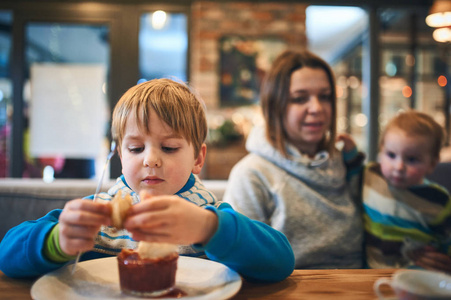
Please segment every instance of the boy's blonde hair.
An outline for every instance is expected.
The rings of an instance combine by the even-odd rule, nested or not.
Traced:
[[[430,116],[424,113],[412,110],[400,113],[388,122],[380,138],[380,148],[383,145],[385,136],[390,129],[397,128],[403,131],[410,136],[420,136],[427,137],[431,142],[431,156],[435,159],[439,160],[440,156],[440,151],[443,145],[445,134],[444,129]]]
[[[174,132],[187,140],[189,144],[193,143],[195,157],[197,157],[202,145],[206,140],[208,129],[204,108],[201,102],[186,84],[167,79],[154,79],[132,87],[120,98],[114,109],[112,119],[112,136],[118,145],[118,149],[120,149],[125,132],[126,123],[130,115],[134,114],[140,129],[147,133],[150,131],[149,125],[150,112],[154,111],[158,117],[168,125]]]

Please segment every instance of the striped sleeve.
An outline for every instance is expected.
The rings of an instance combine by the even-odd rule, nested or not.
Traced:
[[[363,181],[363,190],[362,194],[363,200],[367,253],[370,261],[380,266],[377,261],[382,262],[384,266],[403,267],[407,263],[404,251],[411,250],[426,245],[433,245],[443,252],[451,254],[451,243],[450,239],[451,233],[451,214],[450,197],[447,190],[438,185],[427,182],[423,184],[407,189],[400,189],[389,186],[381,175],[379,165],[371,164],[365,169]]]

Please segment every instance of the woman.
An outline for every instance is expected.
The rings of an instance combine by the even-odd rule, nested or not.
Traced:
[[[266,125],[253,129],[246,143],[246,148],[250,153],[232,168],[224,197],[235,209],[252,218],[266,223],[285,234],[293,247],[296,260],[296,268],[322,269],[327,268],[362,268],[362,240],[363,232],[360,207],[352,200],[346,180],[347,169],[345,165],[352,165],[360,159],[355,149],[348,153],[342,153],[335,148],[336,130],[336,93],[333,73],[326,62],[309,52],[300,52],[286,51],[275,60],[264,81],[261,92],[261,104]]]

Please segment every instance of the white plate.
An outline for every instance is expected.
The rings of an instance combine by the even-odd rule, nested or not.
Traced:
[[[105,258],[85,261],[78,264],[75,274],[71,275],[72,264],[47,274],[38,279],[33,285],[31,289],[31,294],[32,298],[37,300],[68,299],[74,300],[97,299],[143,299],[121,293],[119,283],[118,266],[116,257]],[[222,264],[205,259],[180,256],[178,260],[178,266],[176,276],[176,287],[187,294],[182,299],[194,299],[203,300],[212,299],[216,300],[223,299],[228,299],[237,293],[241,287],[242,281],[240,276],[234,271]],[[175,298],[157,298],[159,299],[173,299]]]

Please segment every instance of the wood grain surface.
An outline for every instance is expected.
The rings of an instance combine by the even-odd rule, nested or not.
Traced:
[[[342,269],[338,270],[296,270],[286,279],[277,283],[255,283],[244,281],[241,290],[232,298],[233,300],[254,299],[310,299],[319,300],[326,299],[339,300],[344,299],[348,300],[359,299],[377,299],[373,289],[373,284],[378,278],[385,277],[390,277],[396,269],[369,269],[347,270]],[[13,300],[31,299],[30,290],[34,280],[28,279],[15,279],[9,278],[0,271],[0,299],[4,300],[15,299]],[[383,291],[390,297],[394,297],[392,293],[387,289]]]

